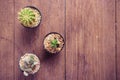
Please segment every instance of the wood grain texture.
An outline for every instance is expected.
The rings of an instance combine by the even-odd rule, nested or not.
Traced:
[[[117,52],[116,56],[117,60],[116,58],[117,61],[116,64],[117,66],[117,70],[116,68],[117,72],[117,80],[120,80],[120,0],[116,0],[116,48]]]
[[[0,0],[0,42],[0,80],[120,80],[120,62],[119,64],[120,58],[120,27],[119,29],[120,23],[120,0]],[[17,16],[18,11],[25,6],[35,6],[41,11],[42,15],[42,21],[39,27],[32,29],[28,29],[23,27],[18,21]],[[34,75],[30,75],[29,77],[25,77],[22,72],[19,68],[18,64],[20,57],[27,52],[31,52],[37,55],[40,59],[41,63],[41,67],[38,73]],[[66,42],[65,46],[60,54],[54,55],[49,55],[44,51],[43,46],[43,40],[46,34],[50,32],[58,32],[64,37]]]
[[[66,0],[66,80],[116,80],[116,73],[115,54],[115,0],[74,0],[76,1],[70,0]]]
[[[51,0],[30,0],[32,1],[28,0],[25,1],[21,0],[15,0],[15,12],[16,16],[15,21],[15,40],[16,46],[19,46],[15,48],[16,66],[16,70],[15,68],[16,75],[16,79],[14,80],[22,80],[20,79],[31,80],[64,80],[64,78],[65,70],[64,72],[65,66],[65,61],[64,56],[65,52],[64,48],[61,53],[56,55],[49,55],[44,51],[43,46],[43,42],[44,36],[50,32],[59,32],[64,37],[65,32],[64,31],[65,17],[64,19],[65,8],[64,10],[65,5],[64,0],[55,0],[57,1]],[[17,19],[17,12],[22,8],[25,6],[29,6],[30,5],[37,7],[41,12],[42,14],[42,21],[39,27],[38,27],[34,29],[27,29],[22,26]],[[32,52],[36,54],[40,59],[41,63],[41,67],[38,73],[37,72],[34,76],[24,77],[22,73],[19,69],[18,64],[19,59],[22,54],[23,56],[25,52]]]
[[[18,12],[22,9],[20,8],[24,8],[26,6],[31,5],[31,1],[24,0],[24,1],[19,0],[18,2],[18,0],[14,0],[15,4],[14,2],[15,6],[15,80],[22,80],[20,79],[25,80],[33,80],[33,76],[31,75],[27,77],[25,77],[19,67],[19,60],[21,56],[22,56],[27,52],[32,52],[31,41],[31,40],[34,35],[34,30],[30,30],[23,27],[19,22],[17,18],[18,16]],[[32,33],[33,31],[33,35]]]
[[[5,1],[6,0],[0,0],[0,16],[1,14],[0,21],[0,80],[14,80],[14,11],[13,0],[9,0]],[[9,20],[8,18],[9,16]]]

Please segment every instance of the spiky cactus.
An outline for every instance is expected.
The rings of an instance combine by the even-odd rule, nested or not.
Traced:
[[[21,24],[25,26],[26,27],[35,27],[39,24],[41,17],[39,11],[33,8],[28,7],[21,9],[21,10],[18,14],[18,18]]]

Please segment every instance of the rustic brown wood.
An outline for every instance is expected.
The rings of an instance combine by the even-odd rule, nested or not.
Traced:
[[[116,80],[116,73],[115,54],[115,0],[66,0],[66,80]]]
[[[32,80],[32,77],[34,76],[24,77],[24,76],[21,70],[20,69],[18,63],[19,65],[19,61],[20,57],[24,55],[26,51],[27,52],[32,52],[31,47],[32,49],[31,44],[30,42],[32,37],[30,36],[34,36],[34,33],[32,34],[29,29],[25,29],[19,22],[17,18],[18,16],[18,11],[20,11],[20,9],[26,6],[28,5],[26,4],[31,5],[31,2],[27,0],[21,1],[22,0],[17,1],[19,0],[14,0],[15,4],[14,2],[15,6],[15,80],[19,80],[23,79],[24,80],[29,80],[27,79]]]
[[[116,52],[117,50],[116,59],[117,57],[116,61],[117,60],[116,64],[117,66],[117,70],[116,68],[117,72],[117,80],[120,80],[120,1],[118,0],[116,0]]]
[[[1,14],[0,21],[0,80],[14,80],[14,9],[13,0],[9,0],[5,1],[6,0],[0,0],[0,16]]]
[[[120,0],[0,0],[0,42],[0,80],[120,80],[120,49],[119,51],[120,45],[120,27],[119,29],[120,21]],[[39,27],[32,29],[25,28],[18,22],[17,15],[18,11],[25,6],[35,6],[41,11],[42,15],[42,21]],[[29,77],[25,77],[22,72],[19,68],[18,64],[20,57],[27,52],[32,52],[36,54],[40,59],[41,63],[41,67],[38,73],[34,75],[30,75]],[[50,32],[58,32],[64,37],[66,42],[65,46],[60,54],[53,55],[49,55],[44,51],[43,46],[43,40],[45,35]]]
[[[16,67],[15,71],[16,75],[14,76],[16,76],[15,80],[22,80],[20,79],[31,80],[64,80],[65,68],[65,60],[64,58],[65,52],[64,48],[61,53],[56,55],[49,55],[44,51],[43,46],[43,42],[44,36],[50,32],[58,32],[64,36],[65,32],[64,33],[65,16],[64,18],[65,9],[65,5],[64,0],[45,0],[25,0],[27,1],[19,0],[15,0],[15,12],[16,16],[15,21],[15,42],[17,47],[16,47],[15,51]],[[30,5],[37,7],[41,12],[42,14],[42,21],[39,27],[38,27],[34,29],[29,29],[25,28],[21,25],[17,19],[17,12],[22,8],[25,6],[29,6]],[[24,54],[26,52],[32,52],[36,54],[40,58],[41,62],[41,67],[38,73],[37,72],[34,76],[24,77],[20,70],[19,71],[18,63],[20,56]]]

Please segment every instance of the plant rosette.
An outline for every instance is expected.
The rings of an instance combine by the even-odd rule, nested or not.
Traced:
[[[39,26],[40,23],[42,18],[41,15],[40,11],[36,8],[32,6],[28,6],[23,8],[18,12],[18,19],[23,26],[29,28],[33,28]]]
[[[23,72],[24,75],[27,76],[30,74],[35,74],[37,71],[38,73],[38,71],[40,67],[40,61],[38,57],[34,54],[30,53],[27,53],[21,57],[19,63],[20,68]]]
[[[44,49],[48,52],[54,54],[55,53],[59,53],[62,49],[64,46],[64,38],[62,37],[63,36],[56,32],[52,32],[48,34],[45,36],[43,43],[44,47]]]

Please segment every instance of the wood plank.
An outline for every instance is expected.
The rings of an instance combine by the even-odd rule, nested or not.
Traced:
[[[120,61],[119,63],[120,59],[120,26],[119,28],[120,24],[120,18],[119,20],[120,16],[120,1],[118,0],[116,0],[116,45],[117,55],[116,53],[117,63],[116,61],[117,65],[117,70],[116,68],[117,74],[117,80],[120,80]]]
[[[0,16],[1,14],[0,21],[0,80],[14,80],[14,9],[13,0],[9,0],[5,1],[6,0],[0,0]]]
[[[64,72],[65,66],[65,61],[64,57],[65,53],[65,49],[63,49],[61,53],[57,55],[52,55],[54,56],[47,55],[43,49],[43,42],[42,44],[45,35],[50,32],[58,32],[64,36],[64,31],[65,17],[64,19],[65,12],[65,8],[64,10],[65,5],[64,0],[45,0],[25,0],[27,1],[19,0],[15,0],[15,13],[17,18],[17,13],[20,9],[21,8],[25,6],[32,5],[36,7],[41,11],[42,15],[42,21],[39,27],[34,29],[26,29],[20,25],[19,21],[15,18],[15,27],[16,25],[15,32],[15,43],[16,43],[18,47],[15,49],[16,63],[15,76],[16,76],[15,80],[22,80],[20,79],[31,80],[64,80],[64,78],[65,70]],[[19,70],[18,63],[20,56],[24,54],[26,52],[34,52],[40,58],[41,62],[41,67],[38,73],[33,76],[25,77],[23,75],[21,71]]]
[[[31,41],[32,37],[34,40],[35,32],[34,34],[34,29],[32,30],[33,29],[30,30],[23,27],[19,22],[17,18],[18,16],[18,11],[20,11],[20,9],[26,6],[32,5],[32,2],[27,0],[25,1],[19,0],[21,1],[15,0],[15,44],[16,42],[15,49],[15,80],[22,80],[20,79],[27,80],[33,80],[33,76],[31,75],[27,77],[24,76],[18,65],[19,60],[21,56],[22,56],[27,52],[32,52]]]
[[[115,0],[72,0],[66,0],[66,80],[116,80],[116,73],[115,54]]]

